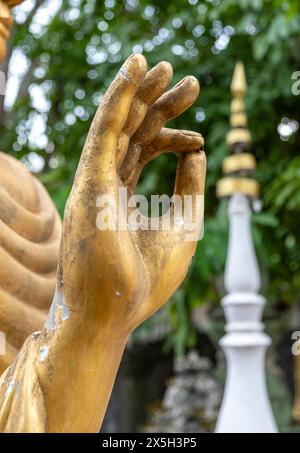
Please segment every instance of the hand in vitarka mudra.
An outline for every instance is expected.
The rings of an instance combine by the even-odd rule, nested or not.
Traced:
[[[179,198],[189,194],[194,199],[199,196],[203,198],[205,174],[205,158],[202,135],[192,132],[168,129],[163,125],[191,106],[199,94],[199,84],[193,76],[186,77],[171,90],[165,92],[172,78],[171,64],[162,61],[148,73],[146,59],[141,55],[132,55],[124,64],[104,96],[93,121],[84,147],[72,190],[67,203],[64,219],[57,278],[57,288],[47,322],[43,331],[29,338],[23,347],[16,362],[2,377],[2,385],[22,381],[21,387],[13,387],[9,394],[0,393],[0,404],[9,410],[9,417],[0,417],[0,428],[6,431],[79,432],[92,432],[98,430],[105,412],[115,377],[128,336],[135,328],[163,305],[172,295],[184,279],[197,244],[197,238],[188,241],[182,229],[176,228],[186,222],[185,217],[177,218],[168,230],[133,230],[129,228],[100,230],[97,226],[98,202],[99,196],[109,196],[118,201],[120,188],[125,187],[133,193],[144,165],[164,152],[180,153],[174,191]],[[192,209],[195,232],[199,232],[204,217]]]
[[[61,251],[60,268],[62,284],[59,289],[66,297],[74,291],[74,285],[80,291],[85,286],[89,298],[101,317],[104,312],[114,325],[119,321],[123,328],[129,332],[166,302],[183,280],[196,247],[196,241],[187,241],[185,236],[173,226],[169,231],[121,231],[118,227],[113,231],[100,231],[96,228],[97,196],[106,194],[118,199],[120,187],[127,186],[129,194],[133,192],[145,164],[162,153],[170,151],[180,153],[174,192],[179,195],[204,195],[205,156],[202,150],[203,140],[199,133],[164,128],[165,123],[184,112],[197,98],[199,91],[198,81],[192,75],[185,78],[169,91],[165,91],[172,78],[172,68],[169,63],[161,62],[148,73],[146,59],[140,55],[132,55],[125,63],[106,93],[92,124],[83,152],[72,192],[70,196],[64,221],[63,243]],[[203,221],[200,215],[195,221],[198,225]],[[105,302],[99,301],[99,294]],[[70,255],[78,258],[70,260]]]

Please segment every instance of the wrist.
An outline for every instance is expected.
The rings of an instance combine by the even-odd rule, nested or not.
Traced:
[[[39,340],[37,365],[39,377],[43,392],[48,423],[47,432],[97,432],[103,419],[126,343],[127,337],[116,330],[108,331],[107,326],[99,326],[97,333],[87,325],[79,324],[70,317],[62,327],[50,333],[45,329],[42,333]],[[71,415],[79,413],[87,414],[84,418]]]

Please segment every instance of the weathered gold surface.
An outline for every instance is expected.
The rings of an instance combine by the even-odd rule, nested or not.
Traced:
[[[218,181],[217,186],[217,197],[226,197],[231,195],[235,193],[241,193],[249,197],[258,198],[259,194],[259,184],[254,179],[237,177],[225,177]]]
[[[242,170],[254,170],[256,167],[256,161],[254,155],[249,153],[240,153],[242,154],[237,154],[226,157],[223,162],[223,172],[226,174]]]
[[[161,307],[174,293],[185,277],[197,244],[197,238],[189,242],[178,225],[185,224],[185,219],[179,216],[171,229],[165,231],[120,229],[100,231],[96,228],[98,195],[110,195],[118,202],[119,187],[127,187],[130,192],[134,190],[143,165],[163,152],[178,152],[179,156],[174,193],[180,196],[190,194],[194,200],[200,196],[202,210],[200,214],[193,210],[193,219],[198,235],[203,219],[203,198],[206,167],[202,135],[191,132],[166,129],[165,123],[179,115],[196,100],[200,87],[194,77],[186,77],[170,91],[164,92],[172,77],[172,66],[163,61],[148,72],[145,57],[135,54],[127,60],[106,93],[91,125],[65,212],[57,280],[57,288],[47,322],[42,332],[29,336],[14,364],[2,375],[0,385],[0,430],[7,432],[97,432],[102,421],[122,354],[129,334],[141,323]],[[31,301],[40,307],[41,300]],[[123,212],[123,204],[118,208]]]
[[[51,200],[43,187],[26,169],[20,162],[4,153],[0,153],[0,331],[5,332],[7,355],[0,355],[0,371],[4,370],[15,358],[15,353],[20,349],[28,335],[34,331],[42,328],[54,294],[56,278],[56,271],[61,233],[61,222],[58,214]]]

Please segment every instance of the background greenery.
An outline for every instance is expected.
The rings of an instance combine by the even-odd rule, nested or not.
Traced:
[[[188,0],[114,0],[63,0],[52,20],[43,26],[38,23],[39,8],[48,8],[51,2],[37,0],[32,11],[16,14],[17,25],[12,32],[11,46],[27,57],[27,68],[22,76],[20,90],[12,107],[1,114],[1,148],[31,165],[36,161],[36,155],[41,157],[38,175],[46,186],[62,214],[89,125],[102,95],[124,59],[133,52],[144,52],[150,67],[162,59],[167,60],[174,66],[174,83],[187,74],[195,75],[201,83],[201,94],[195,105],[178,120],[173,121],[172,126],[199,131],[205,136],[208,165],[206,192],[205,235],[199,246],[188,277],[169,307],[174,332],[170,339],[179,351],[195,337],[188,321],[191,307],[207,302],[218,303],[223,292],[222,279],[227,239],[226,202],[217,200],[215,193],[216,182],[222,176],[221,162],[228,153],[225,137],[229,127],[230,83],[236,60],[242,60],[245,64],[249,86],[246,102],[249,124],[253,139],[253,149],[258,161],[257,178],[261,185],[263,212],[254,216],[254,234],[263,275],[263,291],[267,294],[271,316],[287,310],[290,303],[297,302],[300,286],[299,212],[300,208],[300,137],[297,131],[299,118],[299,96],[292,95],[292,73],[300,69],[300,13],[298,0],[212,0],[208,1]],[[172,193],[177,156],[167,155],[156,160],[145,169],[138,191],[142,193]],[[32,141],[30,133],[36,114],[45,126],[45,131],[41,130],[42,139]],[[34,93],[38,87],[48,102],[39,104],[35,99]],[[9,66],[10,51],[4,67]]]

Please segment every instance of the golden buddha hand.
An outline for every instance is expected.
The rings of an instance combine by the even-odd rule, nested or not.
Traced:
[[[199,91],[198,81],[193,77],[186,77],[170,91],[164,93],[172,77],[172,67],[163,61],[148,72],[145,58],[139,54],[129,57],[104,95],[89,132],[65,211],[57,281],[57,288],[47,322],[42,332],[34,334],[24,345],[14,365],[3,375],[0,390],[0,430],[24,432],[95,432],[99,430],[127,339],[132,330],[164,304],[176,290],[183,280],[196,247],[197,237],[187,241],[184,230],[177,227],[185,224],[185,218],[174,214],[174,221],[168,229],[133,230],[127,226],[128,219],[123,211],[124,205],[118,204],[120,189],[126,187],[132,194],[144,164],[164,152],[180,152],[174,192],[180,198],[186,195],[203,199],[205,172],[205,156],[202,150],[203,140],[200,134],[164,128],[166,122],[179,115],[195,101]],[[99,197],[108,196],[115,201],[123,220],[125,216],[125,228],[117,222],[116,228],[99,229]],[[194,230],[199,232],[203,218],[192,208]]]
[[[148,317],[166,302],[182,282],[196,247],[196,241],[186,241],[184,234],[173,226],[169,231],[137,230],[133,231],[116,223],[116,228],[101,231],[96,227],[99,199],[105,195],[118,200],[121,187],[127,186],[129,194],[134,190],[143,166],[151,159],[166,151],[181,152],[176,176],[175,193],[179,195],[188,194],[195,195],[204,193],[205,156],[202,150],[203,140],[200,134],[164,128],[164,124],[187,109],[195,100],[199,92],[199,82],[193,77],[186,77],[170,91],[164,93],[172,77],[172,66],[163,61],[148,72],[145,58],[140,55],[133,55],[126,61],[105,95],[92,124],[82,155],[72,192],[69,198],[65,214],[59,269],[58,292],[62,294],[71,310],[81,316],[84,309],[91,313],[90,322],[99,325],[99,321],[120,329],[118,335],[127,335],[142,321]],[[124,209],[117,202],[118,211]],[[198,228],[202,220],[199,215]],[[78,303],[78,297],[84,299]]]

